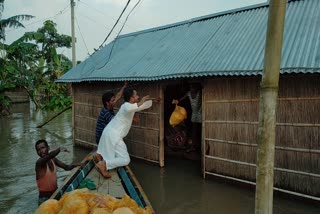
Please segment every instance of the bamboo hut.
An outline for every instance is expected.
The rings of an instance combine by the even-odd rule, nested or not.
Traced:
[[[262,72],[268,9],[268,2],[252,6],[196,18],[190,20],[120,36],[61,77],[57,82],[64,83],[72,83],[73,97],[73,139],[75,145],[93,146],[95,141],[95,123],[102,105],[100,100],[102,92],[121,87],[125,80],[130,81],[142,95],[148,94],[152,97],[162,97],[162,103],[140,113],[141,123],[133,126],[126,140],[130,154],[135,157],[158,163],[162,168],[165,163],[164,157],[165,149],[165,134],[171,109],[168,103],[171,99],[183,93],[188,80],[201,83],[202,87],[202,167],[203,176],[212,175],[251,184],[255,184],[259,94],[259,85]],[[292,0],[288,2],[285,24],[277,116],[277,128],[275,166],[275,189],[304,197],[320,200],[320,51],[320,26],[318,8],[320,8],[320,0]]]
[[[16,89],[12,89],[6,90],[4,94],[8,96],[10,99],[12,104],[13,103],[24,103],[29,102],[29,96],[27,92],[22,88],[18,88]]]

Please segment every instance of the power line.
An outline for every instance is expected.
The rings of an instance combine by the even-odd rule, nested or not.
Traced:
[[[103,25],[100,23],[99,23],[94,19],[88,16],[81,13],[82,12],[77,11],[78,17],[80,14],[80,16],[85,18],[98,25],[100,25],[105,28],[109,29],[112,27],[104,25]]]
[[[139,1],[134,7],[135,8],[137,6],[140,7],[141,4],[138,6],[138,4],[141,2]],[[142,3],[143,0],[141,0]],[[137,11],[137,10],[136,9],[136,11]],[[131,13],[131,12],[130,11],[130,13]],[[128,26],[128,25],[127,24],[127,26]]]
[[[129,4],[131,0],[128,0],[127,4],[126,5],[122,11],[119,17],[109,33],[108,34],[107,36],[99,47],[100,48],[101,48],[111,34],[113,30],[119,21],[125,11]]]
[[[127,16],[117,35],[115,40],[112,45],[109,56],[107,62],[108,62],[111,56],[115,42],[116,42],[116,40],[120,34],[126,23],[129,17],[133,11],[136,7],[142,0],[139,0],[130,11]]]
[[[79,2],[91,9],[94,10],[104,16],[107,16],[114,20],[117,20],[111,16],[106,14],[106,13],[99,10],[84,2],[80,0],[78,0]],[[132,26],[127,26],[129,27],[133,29],[133,30],[137,30],[137,28]]]
[[[68,4],[66,7],[61,10],[61,11],[54,15],[46,18],[41,19],[37,21],[27,24],[24,25],[25,27],[30,25],[37,24],[37,23],[45,21],[51,19],[55,18],[60,15],[62,15],[68,11],[66,10],[70,7],[69,6]],[[15,28],[13,29],[6,31],[9,32],[10,32],[18,29],[19,28]]]
[[[144,0],[139,0],[130,11],[127,16],[120,30],[117,35],[117,37],[118,37],[125,25],[128,19],[128,18],[136,7],[137,7],[139,3],[143,1]]]
[[[83,36],[81,31],[80,28],[79,24],[77,20],[77,18],[75,18],[77,25],[79,31],[83,42],[86,48],[88,55],[90,55],[89,51]]]
[[[142,0],[139,0],[130,11],[127,16],[117,35],[115,39],[112,44],[110,52],[107,61],[106,59],[106,63],[101,67],[104,67],[109,61],[113,51],[113,49],[118,37],[125,25],[129,17],[133,11]]]

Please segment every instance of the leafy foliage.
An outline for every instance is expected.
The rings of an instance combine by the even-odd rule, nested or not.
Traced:
[[[3,111],[9,112],[10,101],[11,101],[10,97],[3,93],[8,89],[10,89],[15,87],[15,85],[6,83],[2,83],[2,81],[0,81],[0,112],[1,112],[0,116],[1,116]]]
[[[67,94],[67,90],[66,85],[57,84],[53,82],[73,66],[71,62],[66,56],[57,53],[57,48],[71,48],[71,37],[66,35],[59,35],[56,29],[56,24],[50,20],[44,22],[44,26],[40,28],[35,32],[28,32],[18,39],[9,45],[4,45],[0,47],[0,51],[3,50],[4,56],[0,61],[0,65],[4,67],[4,72],[1,72],[0,79],[2,82],[11,83],[17,86],[25,88],[30,98],[35,104],[37,109],[58,110],[66,107],[71,104],[71,99]]]
[[[17,15],[4,19],[2,19],[2,12],[4,8],[4,0],[0,0],[0,40],[5,40],[5,28],[10,27],[16,28],[23,27],[25,26],[20,22],[24,20],[29,20],[35,17],[31,15],[21,14],[23,15]]]

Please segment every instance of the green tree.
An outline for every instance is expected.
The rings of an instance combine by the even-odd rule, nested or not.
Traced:
[[[1,57],[0,60],[0,66],[1,70],[0,75],[0,116],[5,115],[9,115],[10,113],[9,108],[11,100],[5,93],[6,91],[7,90],[15,87],[14,83],[13,85],[12,83],[12,79],[13,67],[9,65],[5,59]],[[6,68],[7,71],[3,70]]]
[[[35,104],[37,108],[41,108],[41,104],[37,98],[37,85],[39,85],[42,80],[42,70],[44,67],[42,62],[41,64],[41,58],[39,59],[39,49],[37,45],[33,43],[27,42],[24,36],[10,44],[6,46],[6,55],[5,59],[6,61],[6,65],[4,69],[6,74],[6,78],[2,78],[4,82],[9,82],[13,83],[17,87],[21,87],[25,88],[31,99]]]
[[[39,45],[41,54],[44,58],[47,67],[45,75],[52,81],[56,79],[60,76],[62,71],[61,69],[65,64],[63,63],[70,61],[69,59],[62,54],[57,54],[57,48],[71,48],[71,37],[67,35],[60,34],[57,32],[56,25],[52,20],[48,20],[44,22],[44,26],[38,29],[37,32],[31,32],[24,34],[28,39],[35,41],[35,43]]]
[[[35,103],[37,110],[42,108],[52,110],[65,108],[71,104],[71,98],[67,96],[67,90],[65,85],[64,85],[53,82],[73,66],[71,62],[66,56],[57,53],[57,48],[70,47],[71,45],[71,36],[63,35],[58,34],[55,23],[51,21],[45,21],[43,27],[39,28],[36,32],[27,32],[20,38],[9,45],[4,45],[0,47],[3,51],[4,55],[0,61],[4,71],[0,76],[0,81],[12,83],[16,86],[25,88],[30,98]]]
[[[57,84],[53,82],[73,66],[71,62],[66,56],[57,53],[57,48],[71,48],[71,36],[60,34],[57,32],[56,25],[53,21],[49,20],[44,22],[44,26],[40,28],[35,32],[27,32],[23,37],[25,41],[31,41],[36,44],[39,50],[37,55],[32,56],[38,60],[37,66],[29,65],[32,75],[36,75],[37,84],[33,81],[27,85],[31,88],[28,89],[30,95],[34,93],[33,97],[37,107],[51,110],[64,108],[71,104],[71,99],[67,95],[67,90],[65,85]]]
[[[16,28],[20,27],[24,27],[24,25],[20,21],[32,19],[34,17],[30,15],[18,15],[14,16],[4,19],[2,19],[2,13],[4,9],[4,1],[6,0],[0,0],[0,48],[1,46],[0,54],[1,58],[0,59],[0,66],[1,70],[0,79],[0,110],[2,115],[5,111],[5,114],[9,113],[10,99],[9,97],[4,94],[4,93],[7,89],[14,88],[15,86],[11,81],[15,71],[15,66],[13,62],[14,61],[7,61],[6,54],[6,50],[8,46],[7,46],[2,42],[5,41],[5,28],[10,27]]]
[[[14,88],[15,86],[11,84],[6,84],[0,83],[0,114],[1,112],[0,116],[5,115],[6,115],[10,114],[9,109],[11,99],[6,95],[4,93],[7,89]]]

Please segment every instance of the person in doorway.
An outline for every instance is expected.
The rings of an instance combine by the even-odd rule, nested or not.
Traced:
[[[56,166],[68,171],[78,166],[82,166],[82,164],[74,164],[68,165],[57,159],[56,156],[61,152],[69,152],[68,150],[60,147],[50,152],[49,151],[50,148],[46,140],[41,139],[37,141],[35,145],[35,150],[36,148],[37,153],[40,157],[36,162],[35,168],[36,174],[36,179],[39,195],[38,203],[39,205],[51,197],[51,195],[55,192],[58,187],[57,183],[57,179]]]
[[[192,142],[188,141],[189,147],[186,152],[196,151],[194,150],[200,151],[201,145],[201,136],[202,116],[202,106],[201,85],[199,84],[193,83],[191,84],[190,85],[190,89],[184,96],[177,100],[174,99],[172,102],[173,104],[177,104],[181,101],[187,98],[189,98],[190,103],[192,112],[191,116],[192,128],[191,141]]]
[[[135,112],[141,111],[150,108],[152,105],[153,100],[148,100],[150,96],[144,96],[139,102],[139,96],[136,90],[129,88],[125,88],[123,96],[125,102],[121,106],[118,112],[108,125],[103,131],[98,145],[97,154],[98,155],[102,156],[103,159],[96,164],[96,165],[100,172],[106,179],[111,177],[107,170],[113,169],[117,167],[124,166],[129,164],[130,160],[126,145],[123,139],[128,133],[131,127],[132,122]],[[159,102],[159,99],[155,99],[154,102]]]
[[[118,102],[118,100],[122,97],[124,88],[128,85],[128,82],[125,82],[123,86],[120,90],[116,95],[112,92],[111,91],[107,92],[102,95],[102,99],[103,107],[100,112],[96,123],[96,144],[99,144],[99,141],[104,128],[106,127],[108,123],[112,120],[115,115],[114,111],[113,110],[114,105]]]

